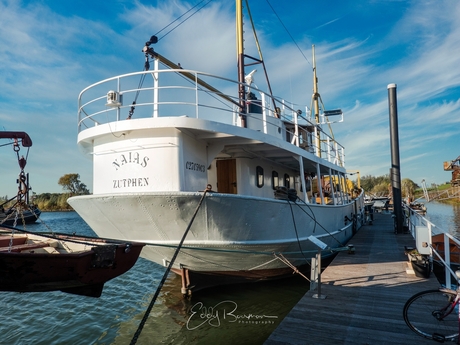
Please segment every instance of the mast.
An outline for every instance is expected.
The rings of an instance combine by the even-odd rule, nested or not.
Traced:
[[[239,92],[240,113],[241,123],[241,127],[247,127],[246,122],[246,99],[245,82],[244,59],[243,22],[243,17],[242,0],[236,0],[236,34],[237,54],[238,70]]]
[[[319,117],[319,96],[317,83],[318,81],[316,71],[315,47],[314,45],[313,45],[312,44],[313,66],[313,102],[315,114],[315,121],[318,126],[320,122]],[[317,153],[318,157],[321,157],[320,134],[320,130],[319,132],[318,127],[317,125],[316,135],[316,139]]]

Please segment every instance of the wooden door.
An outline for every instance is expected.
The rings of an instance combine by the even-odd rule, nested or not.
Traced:
[[[236,167],[236,159],[229,159],[227,160],[219,160],[216,162],[217,172],[217,192],[224,193],[237,194],[237,190]]]

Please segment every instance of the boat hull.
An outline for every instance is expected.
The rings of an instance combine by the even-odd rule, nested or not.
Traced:
[[[28,224],[29,224],[33,223],[37,221],[41,214],[41,211],[37,208],[32,208],[29,210],[24,211],[17,217],[19,218],[15,219],[15,216],[10,214],[5,214],[1,216],[0,217],[0,225],[4,224],[5,225],[14,225],[15,222],[19,225],[23,223]]]
[[[87,196],[72,197],[69,202],[99,236],[126,240],[143,242],[147,244],[141,255],[147,259],[164,266],[169,264],[188,226],[191,226],[172,269],[179,274],[185,269],[191,272],[224,277],[226,281],[231,277],[247,280],[264,280],[292,274],[292,270],[280,259],[282,254],[294,267],[309,264],[310,259],[318,253],[318,247],[307,238],[312,235],[329,246],[322,254],[325,258],[334,254],[333,249],[345,245],[360,224],[352,221],[355,209],[364,209],[352,203],[347,205],[322,205],[299,203],[283,200],[269,199],[217,193],[207,194],[199,208],[198,207],[202,193],[154,193]],[[197,209],[196,217],[191,224],[192,216]]]
[[[53,237],[62,241],[68,240],[88,243],[87,250],[79,252],[64,254],[51,254],[39,253],[29,249],[25,252],[16,251],[14,246],[11,251],[4,250],[0,251],[0,291],[31,292],[60,291],[93,297],[100,297],[105,282],[126,272],[135,264],[144,244],[130,243],[109,244],[103,241],[86,238],[78,238],[66,235],[57,235]],[[7,237],[0,245],[4,248],[9,246]]]

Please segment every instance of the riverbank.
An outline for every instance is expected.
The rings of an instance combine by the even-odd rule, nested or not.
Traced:
[[[67,199],[73,195],[70,193],[44,193],[37,195],[35,194],[30,197],[30,203],[35,205],[43,212],[57,212],[74,211],[72,207],[67,203]],[[0,204],[3,204],[3,207],[6,209],[13,206],[16,202],[16,198],[13,198],[8,202],[5,201],[9,200],[8,197],[0,198]]]

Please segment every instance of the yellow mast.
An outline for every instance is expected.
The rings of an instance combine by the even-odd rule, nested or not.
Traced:
[[[240,114],[241,122],[241,126],[246,128],[246,95],[244,83],[245,83],[244,58],[244,49],[243,26],[243,15],[242,0],[236,0],[236,37],[237,51],[238,71],[239,91]]]
[[[360,171],[356,170],[347,170],[347,173],[351,173],[349,174],[352,175],[357,174],[357,186],[359,190],[361,188],[360,181]]]
[[[313,103],[315,115],[315,119],[317,126],[320,122],[319,117],[319,96],[317,83],[318,81],[316,71],[315,49],[315,45],[312,45],[313,65]],[[317,154],[320,158],[321,156],[321,149],[320,132],[318,127],[317,128],[316,144],[317,146]]]

